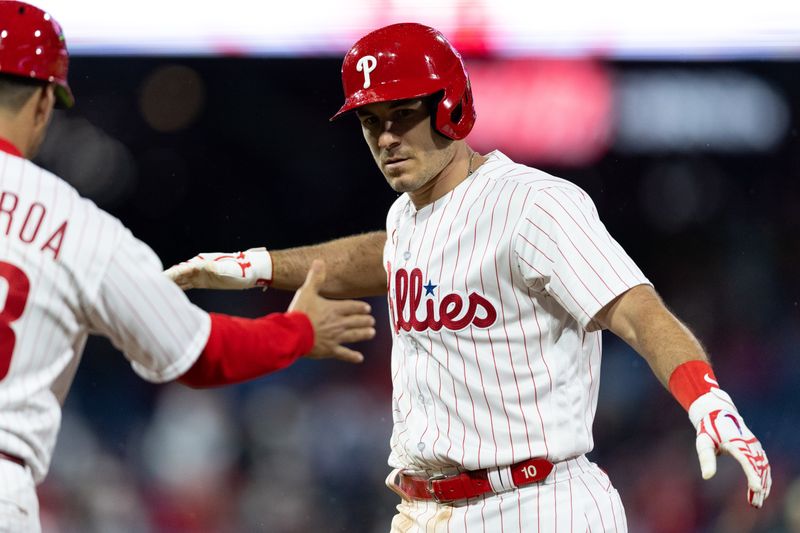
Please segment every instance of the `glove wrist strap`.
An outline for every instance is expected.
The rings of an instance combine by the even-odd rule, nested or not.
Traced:
[[[268,250],[264,247],[247,249],[248,259],[251,261],[255,278],[253,281],[255,287],[260,287],[265,289],[272,284],[273,276],[273,266],[271,256]]]
[[[669,390],[685,410],[689,410],[690,405],[701,396],[707,393],[713,388],[719,388],[719,386],[711,366],[705,361],[697,360],[693,360],[681,364],[671,373],[668,383]]]
[[[721,390],[711,367],[706,361],[694,360],[683,363],[676,368],[671,375],[668,383],[671,393],[686,410],[693,425],[697,427],[703,417],[714,411],[721,410],[737,412],[736,408],[728,394]]]

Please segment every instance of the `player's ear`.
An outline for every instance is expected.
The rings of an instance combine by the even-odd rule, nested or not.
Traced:
[[[34,123],[37,128],[46,127],[49,122],[51,115],[55,105],[56,99],[55,95],[54,84],[48,83],[40,88],[34,95],[36,102],[34,112]]]

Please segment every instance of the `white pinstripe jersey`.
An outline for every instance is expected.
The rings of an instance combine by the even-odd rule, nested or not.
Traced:
[[[136,238],[115,218],[96,207],[58,177],[19,157],[0,151],[0,450],[23,458],[40,482],[48,468],[61,418],[61,406],[69,388],[89,331],[104,335],[123,351],[137,373],[149,381],[160,382],[177,378],[193,364],[205,345],[210,329],[209,315],[189,302],[181,290],[163,275],[161,263],[151,249]]]
[[[469,469],[508,465],[533,457],[545,457],[555,462],[586,453],[594,447],[591,429],[597,401],[601,351],[601,332],[592,318],[605,304],[635,285],[650,283],[604,227],[589,196],[574,184],[512,161],[496,150],[478,170],[439,200],[418,210],[404,193],[389,209],[384,259],[388,274],[390,318],[394,334],[392,355],[393,421],[390,463],[392,467],[434,471],[458,466]]]

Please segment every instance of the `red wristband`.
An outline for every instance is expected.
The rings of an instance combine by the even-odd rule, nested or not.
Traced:
[[[696,360],[691,360],[680,365],[672,372],[668,383],[669,389],[678,402],[688,411],[692,403],[701,396],[707,393],[713,388],[719,388],[717,380],[711,367],[706,361]]]

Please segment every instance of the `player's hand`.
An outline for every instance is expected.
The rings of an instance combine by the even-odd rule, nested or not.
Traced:
[[[746,476],[748,485],[747,500],[753,507],[761,508],[770,491],[772,483],[770,465],[761,444],[745,424],[741,416],[736,411],[716,410],[702,417],[697,427],[696,446],[703,478],[710,479],[716,472],[716,456],[724,453],[730,455],[739,462]]]
[[[189,260],[170,267],[164,273],[184,290],[194,288],[217,289],[248,289],[256,287],[266,288],[272,280],[272,263],[270,255],[266,248],[254,248],[243,252],[225,253],[202,253]]]
[[[365,302],[354,300],[331,300],[318,295],[325,280],[325,263],[320,260],[314,260],[302,287],[296,292],[288,310],[303,312],[308,316],[314,328],[315,337],[313,349],[305,356],[315,359],[334,358],[353,363],[363,362],[363,356],[360,352],[347,348],[344,344],[367,340],[375,337],[374,319],[370,314],[370,306]]]

